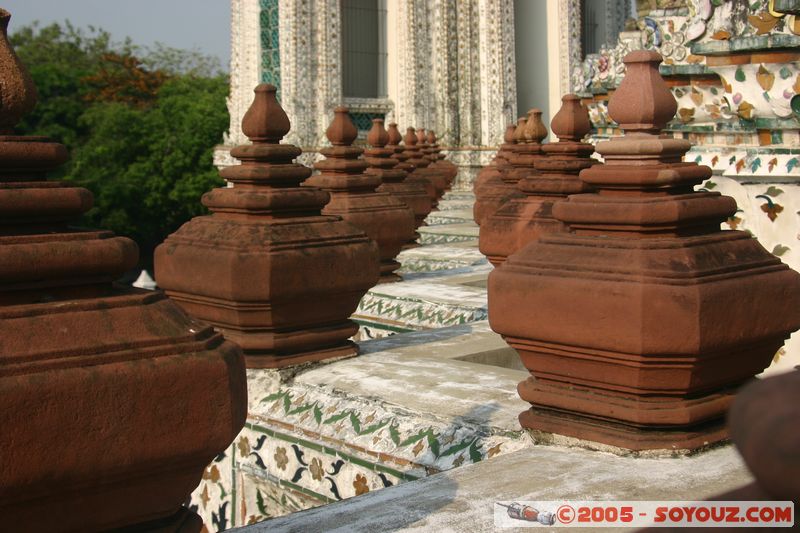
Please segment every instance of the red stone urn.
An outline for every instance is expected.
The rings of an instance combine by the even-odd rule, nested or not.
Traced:
[[[202,200],[213,214],[192,219],[157,248],[155,256],[156,279],[161,287],[189,313],[208,322],[243,348],[249,368],[278,368],[305,362],[355,355],[358,349],[349,339],[359,328],[350,318],[363,294],[378,281],[378,250],[364,232],[335,216],[321,215],[321,211],[330,198],[327,192],[299,185],[312,171],[292,161],[302,153],[299,148],[279,142],[290,130],[290,121],[275,98],[276,87],[263,83],[255,88],[255,99],[242,121],[242,130],[254,144],[234,147],[230,153],[243,163],[223,169],[219,174],[234,186],[211,190]]]
[[[408,161],[412,156],[412,150],[407,150],[406,146],[400,144],[403,139],[396,123],[390,123],[387,129],[388,136],[388,141],[387,148],[394,150],[394,156],[399,162],[396,168],[406,171],[408,175],[405,181],[411,183],[415,183],[421,185],[425,190],[428,195],[431,202],[431,209],[435,210],[438,203],[437,192],[432,180],[428,177],[414,172],[416,166]]]
[[[572,94],[562,97],[562,106],[551,122],[553,133],[559,137],[559,142],[542,145],[538,142],[548,134],[545,128],[539,123],[533,142],[517,145],[520,151],[513,155],[514,171],[523,176],[516,185],[525,196],[509,200],[481,225],[479,239],[479,249],[496,266],[502,265],[506,258],[542,234],[567,231],[567,226],[552,216],[552,208],[555,202],[565,198],[570,194],[588,192],[591,188],[578,178],[579,172],[595,163],[591,156],[595,147],[580,141],[591,129],[587,111],[581,106],[579,98]],[[535,109],[529,124],[540,122],[541,112]],[[542,158],[541,152],[548,156]]]
[[[138,252],[135,242],[104,230],[76,229],[69,224],[92,207],[93,197],[89,190],[45,178],[68,159],[66,147],[45,137],[13,135],[13,126],[36,105],[35,86],[7,41],[8,12],[0,9],[0,198],[0,419],[0,456],[0,513],[6,530],[44,532],[117,530],[197,532],[203,527],[200,518],[183,505],[200,481],[206,466],[231,443],[245,422],[247,397],[244,361],[240,349],[207,326],[192,319],[162,293],[130,288],[113,282],[137,264]]]
[[[518,151],[522,149],[526,140],[526,129],[528,125],[529,119],[519,119],[513,134],[515,143],[505,143],[498,153],[501,158],[496,158],[496,164],[494,169],[489,169],[483,176],[479,176],[482,182],[476,190],[476,200],[473,206],[473,217],[477,225],[481,225],[507,202],[512,199],[524,197],[517,187],[520,175],[511,163],[517,158]],[[510,134],[510,128],[507,128],[506,135]],[[508,146],[503,152],[503,146]]]
[[[415,219],[414,227],[416,228],[422,225],[424,220],[431,210],[431,201],[423,184],[418,182],[407,182],[407,171],[398,168],[399,161],[394,156],[395,150],[387,147],[389,136],[385,128],[383,119],[373,119],[373,125],[367,136],[367,141],[371,147],[364,152],[364,157],[369,166],[365,173],[377,176],[381,179],[382,185],[376,190],[392,194],[411,208]]]
[[[659,136],[660,132],[676,112],[676,102],[657,70],[662,57],[653,51],[636,51],[626,55],[627,75],[609,103],[609,114],[625,132],[626,136],[599,143],[596,148],[606,161],[582,171],[579,178],[599,191],[592,194],[577,194],[555,204],[552,214],[575,233],[544,234],[517,252],[488,276],[489,322],[519,353],[532,376],[518,386],[520,396],[533,406],[519,416],[522,425],[538,435],[556,434],[631,450],[662,449],[698,449],[729,437],[724,417],[739,387],[768,366],[788,335],[800,326],[800,277],[743,231],[720,231],[720,224],[737,210],[734,200],[714,192],[695,192],[693,188],[711,176],[710,168],[681,160],[692,144],[685,140]]]
[[[444,154],[441,153],[441,148],[437,142],[437,138],[433,130],[428,130],[427,135],[427,141],[432,151],[435,161],[432,165],[434,169],[444,173],[448,182],[448,186],[447,190],[450,190],[458,174],[458,166],[446,159]]]
[[[406,153],[410,156],[406,162],[414,165],[416,169],[409,173],[413,176],[417,175],[425,177],[429,179],[435,188],[436,192],[435,198],[437,201],[441,199],[447,187],[447,179],[441,172],[428,168],[430,165],[430,161],[423,153],[421,148],[418,144],[418,140],[415,128],[409,127],[403,139],[406,147]]]
[[[322,189],[330,193],[330,201],[323,210],[323,214],[336,215],[363,231],[378,244],[380,256],[380,282],[400,281],[401,277],[394,273],[401,265],[395,260],[403,245],[415,238],[415,223],[413,210],[391,193],[375,191],[382,184],[380,175],[364,173],[370,164],[360,157],[365,150],[351,145],[357,136],[357,130],[349,117],[348,108],[341,106],[334,110],[334,119],[325,134],[333,146],[320,151],[327,158],[314,164],[314,168],[321,172],[306,180],[303,184]]]
[[[483,188],[489,179],[500,178],[501,173],[511,168],[508,158],[514,153],[516,142],[515,135],[518,128],[521,134],[524,130],[525,118],[518,118],[519,125],[511,124],[507,125],[504,137],[504,142],[489,163],[478,172],[473,183],[473,190],[477,203],[483,193]]]

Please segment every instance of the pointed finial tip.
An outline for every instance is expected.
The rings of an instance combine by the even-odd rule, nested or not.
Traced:
[[[288,117],[276,98],[276,86],[269,84],[263,83],[256,86],[254,90],[255,95],[252,103],[242,119],[242,131],[253,143],[278,143],[289,132],[291,125]]]
[[[546,127],[542,121],[542,110],[538,108],[531,108],[527,113],[528,118],[524,128],[524,140],[530,143],[540,143],[547,136],[548,132]]]
[[[514,138],[517,143],[525,143],[525,133],[524,133],[527,122],[527,117],[518,117],[517,124],[514,131]]]
[[[389,134],[384,127],[384,120],[380,118],[376,118],[372,120],[373,125],[368,134],[366,139],[368,144],[373,147],[382,148],[389,142]]]
[[[349,114],[349,109],[345,106],[337,106],[334,110],[334,117],[330,125],[326,131],[326,136],[331,143],[335,146],[350,146],[358,135],[358,131],[353,123]]]
[[[579,96],[573,94],[567,94],[562,97],[562,105],[551,121],[551,128],[554,134],[563,142],[580,142],[591,130],[591,125],[588,115],[588,111],[581,105]]]
[[[395,122],[391,122],[388,126],[388,143],[391,145],[398,145],[402,140],[402,136],[399,131],[397,124]]]
[[[415,128],[411,127],[407,127],[406,134],[404,137],[404,141],[407,146],[415,146],[418,141],[416,133]]]
[[[11,15],[6,9],[0,9],[0,32],[3,36],[0,40],[0,58],[0,88],[0,129],[5,133],[10,133],[23,117],[34,109],[38,97],[35,85],[26,67],[16,54],[8,39],[7,30]]]
[[[608,105],[609,115],[626,133],[646,133],[655,134],[661,131],[674,116],[677,110],[677,102],[659,72],[659,65],[663,58],[657,51],[637,50],[627,54],[623,60],[626,65],[626,73],[620,85],[611,98]]]

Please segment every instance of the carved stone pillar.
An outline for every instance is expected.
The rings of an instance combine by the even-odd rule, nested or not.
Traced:
[[[399,160],[394,157],[395,150],[386,146],[390,137],[383,124],[383,119],[373,119],[373,126],[367,137],[367,141],[371,147],[364,152],[365,161],[371,166],[364,172],[380,177],[382,184],[378,189],[379,192],[389,192],[409,206],[414,214],[415,222],[415,229],[423,224],[426,217],[431,211],[431,201],[423,184],[418,182],[407,181],[408,173],[399,167]],[[414,240],[419,236],[415,231]]]
[[[326,158],[314,164],[314,168],[320,172],[305,180],[304,185],[320,188],[330,193],[331,199],[321,212],[327,215],[335,215],[364,231],[379,246],[381,282],[401,281],[400,277],[393,272],[401,266],[395,259],[403,245],[414,238],[414,214],[408,206],[389,192],[376,192],[381,183],[381,177],[373,173],[365,173],[370,164],[361,157],[364,149],[351,145],[357,136],[357,130],[349,117],[348,108],[342,106],[335,108],[334,117],[327,131],[327,137],[333,146],[320,150]]]
[[[399,162],[397,168],[405,171],[409,174],[405,181],[418,184],[423,187],[431,202],[431,210],[435,209],[438,204],[437,190],[430,178],[414,172],[416,166],[408,161],[412,158],[413,150],[409,150],[405,145],[401,145],[402,137],[396,123],[390,123],[387,130],[388,136],[388,141],[387,148],[394,149],[395,157]]]
[[[444,174],[436,170],[430,168],[430,162],[424,155],[418,144],[418,138],[414,128],[409,127],[403,139],[406,149],[406,153],[410,156],[406,161],[415,166],[414,170],[409,173],[412,177],[421,176],[430,180],[435,189],[435,201],[441,199],[447,186],[447,180]]]
[[[743,231],[720,231],[720,224],[736,211],[735,201],[718,193],[692,190],[711,175],[710,168],[680,161],[692,145],[686,140],[661,137],[660,132],[676,112],[676,102],[657,70],[662,57],[657,52],[639,51],[626,55],[627,75],[611,100],[609,112],[627,135],[596,145],[606,163],[582,171],[579,179],[596,188],[598,193],[573,195],[553,206],[553,216],[569,226],[573,233],[547,234],[526,246],[489,275],[489,322],[518,352],[532,376],[518,386],[520,396],[533,406],[519,416],[522,425],[538,434],[556,434],[633,450],[658,449],[697,449],[729,437],[724,418],[739,386],[767,367],[789,334],[800,326],[800,316],[796,304],[800,295],[800,277]]]
[[[514,144],[505,144],[505,152],[494,168],[489,167],[482,171],[480,186],[476,189],[476,200],[473,206],[473,216],[476,223],[480,226],[509,200],[524,197],[515,184],[520,178],[508,179],[515,170],[512,161],[518,158],[516,153],[525,146],[526,139],[525,132],[527,125],[527,119],[520,118],[513,134],[514,138]]]
[[[507,174],[517,173],[517,187],[523,193],[522,197],[509,200],[481,225],[480,240],[480,249],[496,267],[501,264],[511,255],[544,233],[564,232],[568,229],[562,222],[553,217],[552,211],[554,203],[572,195],[592,190],[578,178],[579,172],[597,162],[590,157],[594,150],[592,144],[582,143],[581,139],[590,132],[591,128],[586,109],[582,107],[578,96],[570,94],[562,97],[562,106],[551,122],[553,132],[560,140],[543,145],[539,143],[548,133],[541,122],[541,111],[533,110],[533,116],[539,123],[538,133],[530,142],[520,145],[512,160],[514,169]]]
[[[230,152],[243,163],[223,169],[220,175],[235,186],[215,189],[203,196],[203,203],[213,214],[194,218],[169,237],[155,252],[155,274],[160,287],[191,314],[211,323],[243,348],[249,368],[278,368],[309,361],[355,355],[358,349],[349,339],[359,328],[349,319],[363,294],[378,281],[377,246],[360,230],[336,217],[321,215],[321,211],[330,198],[329,194],[316,188],[299,186],[312,171],[292,161],[302,153],[296,146],[279,143],[290,128],[290,121],[276,100],[274,85],[259,84],[254,101],[241,126],[253,144],[236,147]]]
[[[36,105],[36,88],[7,42],[6,31],[10,14],[0,9],[0,201],[0,411],[2,467],[0,471],[0,513],[7,528],[23,531],[103,531],[125,527],[138,531],[200,531],[201,519],[183,505],[200,481],[206,466],[231,443],[245,422],[247,404],[245,369],[241,350],[206,325],[191,319],[162,293],[119,286],[113,282],[137,264],[138,250],[135,242],[102,230],[76,229],[69,224],[93,206],[90,191],[45,177],[68,159],[66,147],[45,137],[13,135],[13,127]]]

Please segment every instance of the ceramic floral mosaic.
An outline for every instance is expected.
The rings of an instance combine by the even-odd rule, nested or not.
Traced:
[[[260,387],[266,382],[268,390],[275,382],[250,380],[251,406],[247,424],[230,448],[209,466],[201,484],[192,496],[192,503],[210,531],[217,531],[352,497],[520,449],[529,445],[520,432],[494,434],[492,430],[462,421],[432,421],[361,398],[347,397],[330,388],[304,385],[280,386],[273,393]]]

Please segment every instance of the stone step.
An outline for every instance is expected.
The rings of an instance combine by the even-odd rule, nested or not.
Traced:
[[[467,222],[458,224],[445,224],[434,226],[423,226],[417,229],[420,235],[418,242],[421,244],[441,244],[470,241],[475,241],[476,246],[479,233],[479,227],[473,222]]]
[[[471,208],[469,209],[451,209],[435,211],[430,213],[425,220],[428,225],[432,226],[444,224],[461,224],[473,222],[473,212]]]
[[[475,268],[468,268],[462,273],[442,272],[422,274],[403,282],[381,284],[369,290],[361,300],[357,309],[351,318],[360,325],[359,335],[353,340],[360,341],[410,331],[439,328],[482,320],[487,318],[486,277],[492,268],[486,264]]]
[[[440,245],[430,245],[409,249],[401,252],[397,259],[402,265],[399,271],[407,280],[406,274],[414,272],[430,272],[457,269],[489,264],[486,259],[477,248],[474,241]]]

